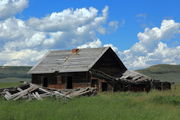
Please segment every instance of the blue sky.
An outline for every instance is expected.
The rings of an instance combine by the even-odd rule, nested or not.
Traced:
[[[180,0],[120,0],[122,1],[114,0],[0,0],[0,39],[1,51],[0,64],[3,65],[34,65],[49,49],[70,49],[76,47],[82,48],[89,47],[96,47],[111,46],[116,52],[128,68],[133,69],[137,69],[147,67],[156,64],[180,64],[180,19],[179,15],[180,7]],[[62,19],[63,17],[68,20]]]

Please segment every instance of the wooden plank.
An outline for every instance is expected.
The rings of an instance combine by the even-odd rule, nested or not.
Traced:
[[[5,96],[4,96],[6,100],[10,100],[12,96],[7,90],[5,93]]]
[[[24,91],[22,89],[18,87],[17,90],[20,91]]]
[[[11,89],[12,88],[8,89],[5,89],[8,91],[3,91],[5,92],[3,96],[4,96],[6,100],[17,100],[21,98],[24,99],[32,100],[33,99],[42,100],[42,98],[47,97],[55,97],[59,99],[72,99],[70,98],[84,95],[94,95],[94,93],[96,89],[94,88],[89,88],[91,87],[86,88],[70,89],[61,90],[51,89],[41,88],[43,87],[32,84],[28,84],[28,88],[24,90],[18,87]],[[13,93],[13,90],[16,91],[18,90],[19,88],[19,92],[15,93],[16,94],[11,94],[8,90],[11,90]],[[39,94],[42,93],[44,94]]]
[[[38,88],[37,86],[33,85],[32,84],[29,88],[18,93],[14,94],[12,98],[13,100],[17,100],[23,96],[27,94],[29,93],[27,92],[30,92]]]
[[[40,88],[38,89],[46,93],[50,93],[50,92],[42,88]]]
[[[35,92],[35,94],[38,100],[42,100],[41,96],[37,93],[39,92]]]

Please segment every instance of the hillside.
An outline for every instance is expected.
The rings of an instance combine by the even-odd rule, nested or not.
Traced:
[[[27,71],[32,67],[30,66],[0,66],[0,82],[9,82],[14,81],[12,82],[23,81],[29,81],[30,79],[30,75],[27,74]]]
[[[137,70],[139,72],[146,75],[151,77],[155,79],[158,79],[162,81],[169,81],[177,83],[175,84],[180,84],[180,65],[174,65],[162,64],[158,64],[160,65],[155,65],[145,69]]]

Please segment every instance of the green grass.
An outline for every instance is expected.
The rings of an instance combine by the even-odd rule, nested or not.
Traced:
[[[101,93],[96,96],[92,97],[84,97],[73,99],[68,101],[64,101],[52,99],[47,99],[40,101],[35,100],[31,101],[6,101],[1,98],[0,101],[0,120],[179,120],[180,116],[180,86],[176,86],[176,89],[174,88],[168,91],[152,91],[149,93],[142,92],[136,93],[132,92],[106,93]]]
[[[18,82],[23,81],[30,82],[32,80],[29,78],[23,78],[11,77],[7,77],[9,78],[4,78],[0,79],[0,83],[5,82],[9,83],[10,82]]]
[[[0,82],[0,88],[6,88],[14,86],[17,86],[21,84],[20,82]]]

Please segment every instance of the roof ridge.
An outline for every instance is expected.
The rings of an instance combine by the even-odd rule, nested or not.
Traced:
[[[92,64],[88,66],[88,69],[91,69],[92,67],[100,58],[110,47],[104,47],[104,49],[101,53]]]
[[[59,49],[56,49],[52,50],[54,49],[49,50],[50,52],[57,51],[71,51],[73,49],[77,49],[81,50],[86,49],[98,49],[107,48],[111,48],[109,46],[107,47],[103,47],[91,48],[78,48],[66,49],[61,49],[63,50]]]

